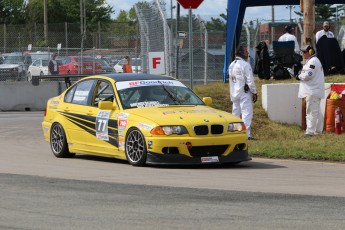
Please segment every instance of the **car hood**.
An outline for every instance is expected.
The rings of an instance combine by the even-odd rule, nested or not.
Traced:
[[[0,69],[15,68],[19,66],[18,64],[1,64],[0,67]]]
[[[211,124],[218,123],[239,122],[243,121],[240,118],[236,117],[229,113],[206,106],[171,106],[167,107],[150,107],[133,109],[129,114],[144,118],[150,120],[155,123],[159,125],[172,125],[198,123],[202,124],[206,122]]]

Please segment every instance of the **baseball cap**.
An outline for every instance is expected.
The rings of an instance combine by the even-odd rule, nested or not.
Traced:
[[[311,49],[313,48],[309,45],[307,45],[300,49],[302,52],[307,52]]]
[[[328,21],[324,21],[323,26],[329,26],[329,22]]]

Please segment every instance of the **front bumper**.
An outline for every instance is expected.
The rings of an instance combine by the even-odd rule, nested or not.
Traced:
[[[207,158],[205,162],[205,157],[191,157],[181,154],[160,154],[149,152],[148,153],[146,161],[146,164],[157,165],[190,165],[211,164],[234,163],[238,163],[244,161],[249,161],[252,159],[249,155],[247,150],[235,150],[226,156],[222,156],[222,155],[217,157],[218,161],[218,162],[214,160],[211,160],[207,162]],[[215,158],[211,158],[212,156],[208,157],[211,159],[217,159]]]

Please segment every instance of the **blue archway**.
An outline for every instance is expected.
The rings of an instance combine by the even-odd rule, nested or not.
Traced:
[[[228,15],[227,22],[227,28],[226,49],[224,61],[223,77],[224,81],[226,80],[227,72],[229,64],[231,59],[231,55],[233,48],[234,42],[239,40],[243,22],[245,11],[247,7],[259,6],[282,5],[299,5],[301,0],[228,0],[227,15]],[[331,4],[344,3],[344,0],[315,0],[315,4]]]

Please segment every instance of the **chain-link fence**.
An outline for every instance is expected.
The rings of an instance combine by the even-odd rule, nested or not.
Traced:
[[[193,78],[194,84],[201,84],[213,81],[221,81],[224,57],[225,31],[209,33],[201,17],[196,18],[194,14],[193,30],[192,34],[180,38],[179,33],[175,31],[176,20],[168,21],[165,11],[164,0],[152,0],[151,2],[139,3],[135,5],[138,22],[123,22],[107,24],[96,23],[86,25],[86,32],[82,33],[81,25],[77,23],[71,23],[49,24],[46,32],[43,24],[23,25],[4,25],[0,33],[0,51],[3,57],[12,52],[19,52],[32,55],[32,59],[40,58],[49,59],[52,52],[57,53],[60,60],[70,56],[78,56],[82,59],[84,55],[95,57],[106,57],[113,66],[126,56],[141,59],[140,70],[145,73],[149,73],[148,56],[149,52],[164,52],[166,75],[175,76],[187,84],[190,78],[189,49],[189,36],[193,38],[193,70],[194,74]],[[21,71],[19,66],[17,72],[11,72],[17,77],[9,77],[2,72],[11,71],[7,69],[2,71],[0,66],[0,80],[27,80],[21,75],[28,74],[29,62],[25,62]],[[82,69],[77,72],[82,74]]]
[[[182,24],[189,15],[181,15],[180,22],[166,16],[164,0],[151,0],[151,2],[142,2],[135,4],[138,21],[112,23],[108,24],[95,23],[86,25],[86,29],[83,33],[79,23],[71,23],[49,24],[46,31],[43,24],[11,25],[3,25],[0,29],[0,51],[3,57],[12,52],[25,53],[20,62],[24,63],[23,67],[13,68],[4,68],[0,65],[0,80],[27,80],[30,59],[26,59],[25,55],[30,54],[34,60],[40,54],[45,54],[44,59],[49,59],[52,52],[57,53],[60,60],[70,56],[79,56],[83,65],[82,57],[86,55],[99,58],[106,58],[115,71],[115,65],[121,61],[125,56],[140,60],[138,72],[149,73],[149,66],[148,53],[153,52],[164,52],[166,75],[174,76],[188,85],[190,81],[190,68],[193,68],[193,84],[204,84],[215,81],[223,81],[223,70],[225,49],[226,31],[209,31],[202,17],[193,15],[192,20],[192,34],[186,31],[177,31],[177,23]],[[255,24],[244,23],[240,40],[235,43],[247,43],[250,47],[250,62],[254,65],[255,47],[260,41],[268,41],[269,45],[283,34],[284,26],[291,23],[279,21],[274,22],[267,21]],[[331,20],[331,28],[339,42],[341,49],[345,49],[345,26]],[[303,36],[303,25],[301,21],[296,21],[292,23],[295,29],[296,36],[300,44]],[[316,22],[315,31],[322,29],[322,22]],[[191,54],[193,58],[193,67],[189,62]],[[190,49],[189,38],[192,38],[192,49]],[[94,63],[91,70],[96,71]],[[82,67],[77,73],[83,73]]]

